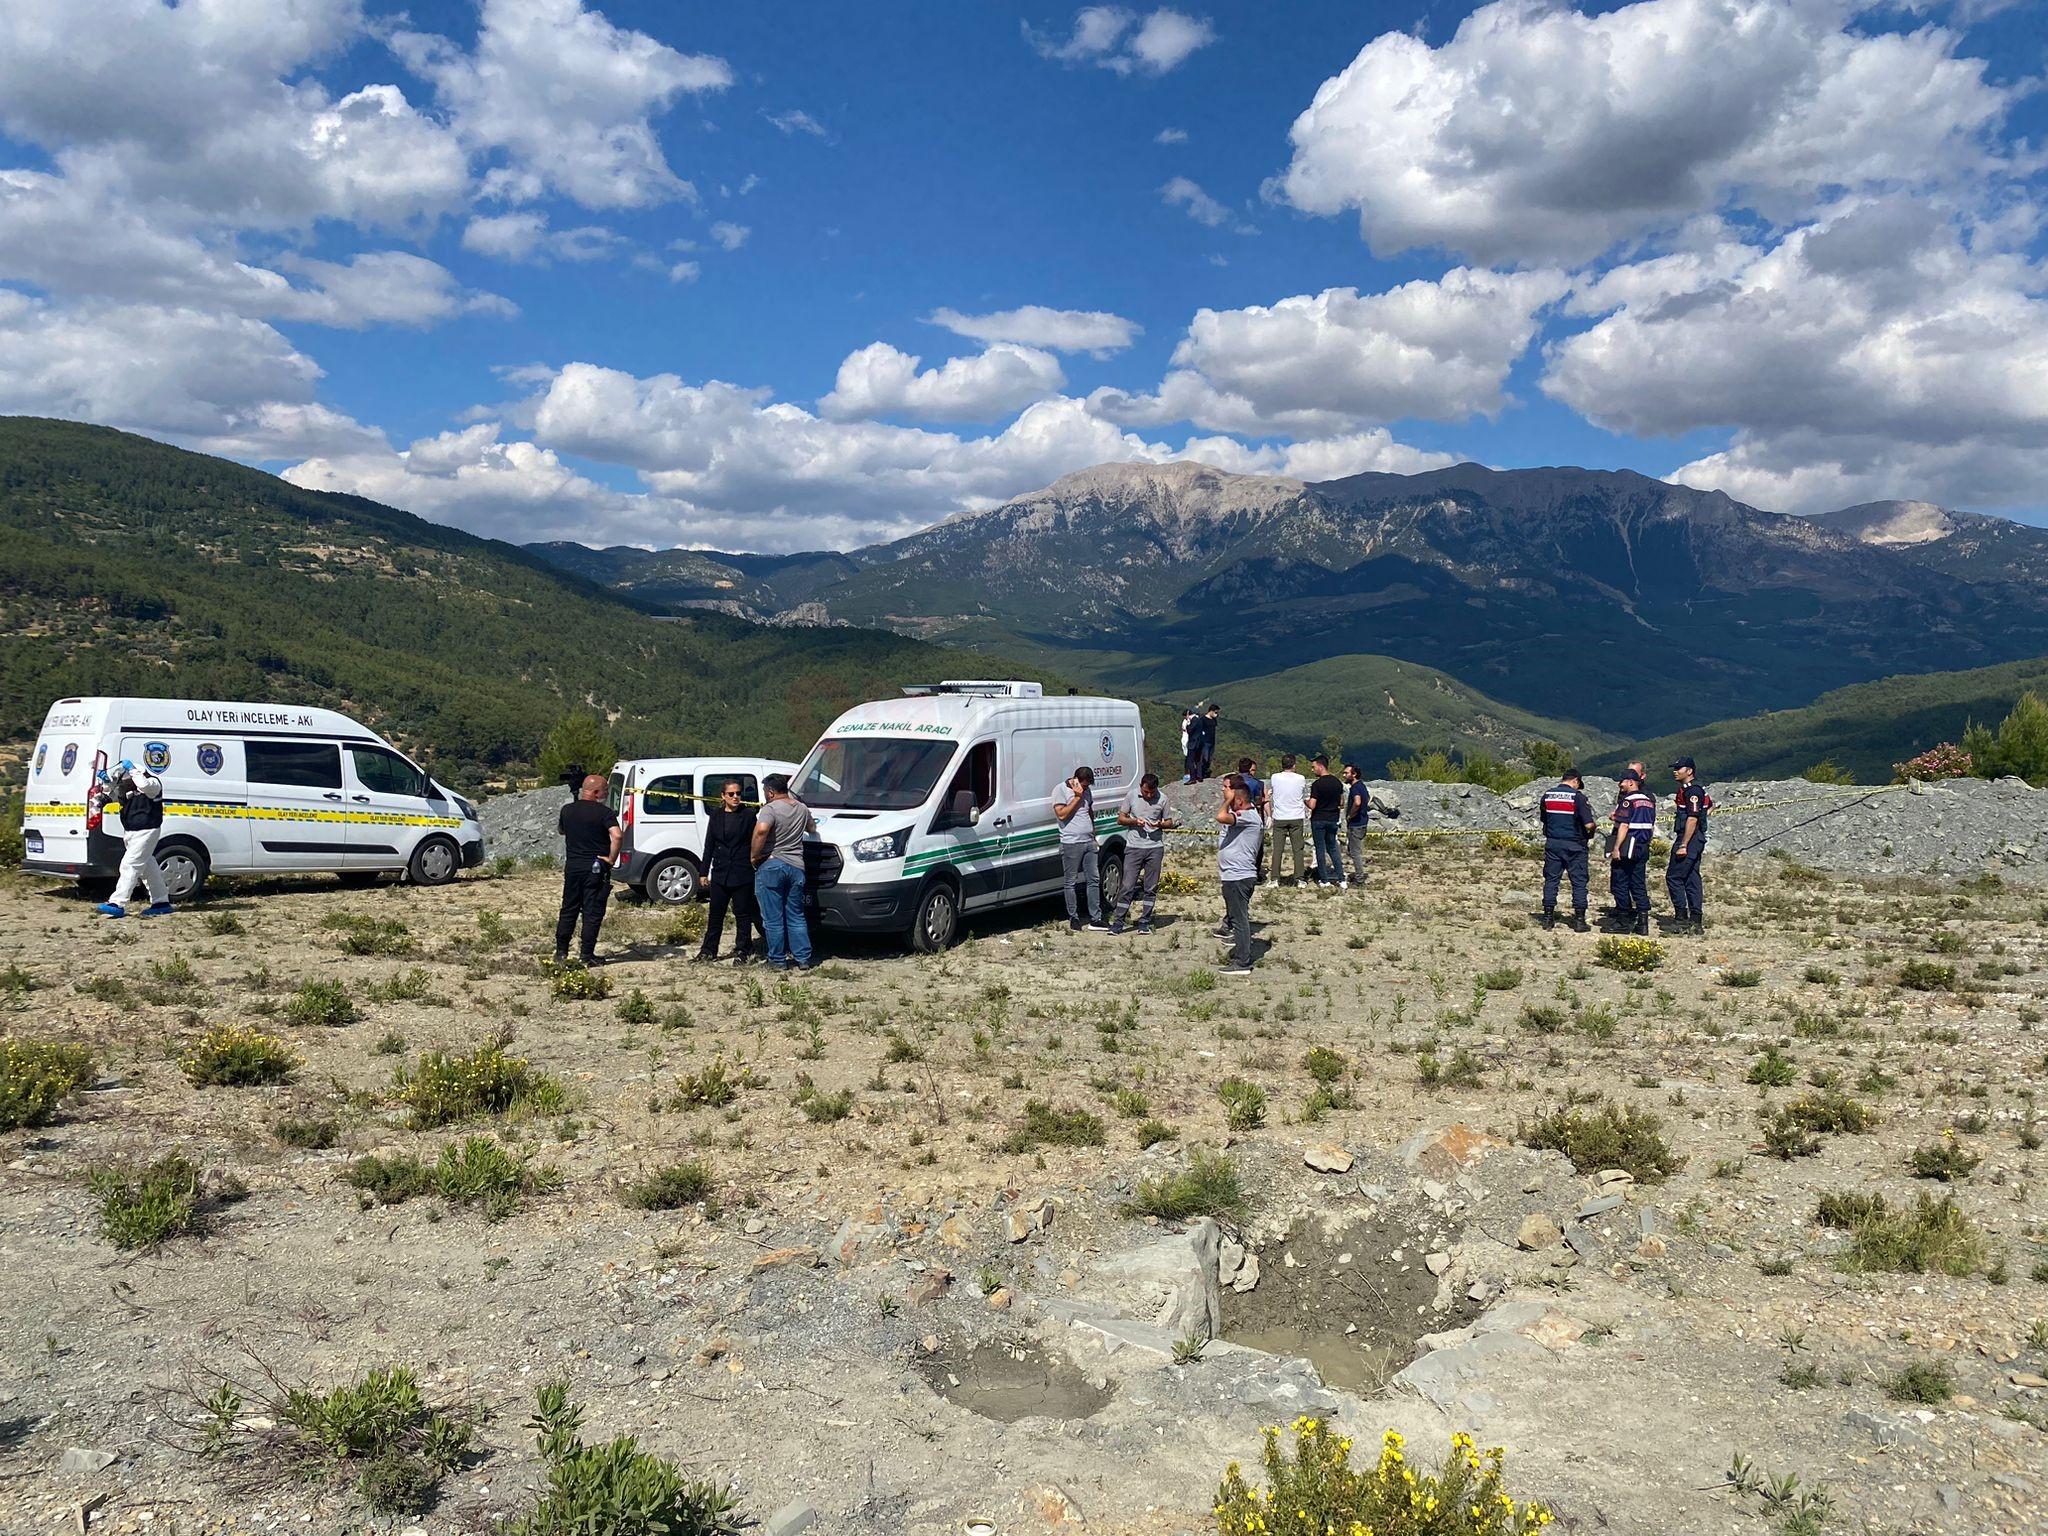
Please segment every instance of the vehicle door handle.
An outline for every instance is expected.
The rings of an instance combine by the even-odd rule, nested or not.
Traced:
[[[370,796],[363,794],[357,794],[350,797],[353,801],[360,803],[368,803]]]
[[[331,801],[341,801],[343,798],[342,794],[338,792],[325,792],[323,797]]]
[[[1000,828],[1010,825],[1012,818],[1008,816],[995,818],[991,824],[993,827]]]

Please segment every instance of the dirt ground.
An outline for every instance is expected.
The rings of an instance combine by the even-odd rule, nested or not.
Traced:
[[[1663,936],[1661,966],[1639,977],[1595,963],[1598,938],[1534,923],[1535,861],[1509,848],[1379,841],[1367,890],[1261,889],[1262,955],[1253,979],[1219,978],[1213,863],[1194,842],[1173,855],[1188,880],[1150,936],[1072,934],[1049,906],[983,924],[942,957],[826,938],[821,969],[795,977],[687,963],[671,911],[613,904],[605,1000],[558,1001],[544,972],[558,877],[536,869],[433,888],[345,889],[326,876],[226,885],[168,921],[103,923],[76,893],[16,875],[0,879],[0,1033],[91,1046],[97,1078],[47,1125],[0,1134],[0,1532],[478,1531],[528,1506],[544,1474],[526,1426],[537,1384],[566,1378],[593,1439],[620,1434],[734,1485],[750,1514],[823,1533],[1134,1533],[1202,1533],[1226,1462],[1257,1463],[1259,1425],[1324,1410],[1369,1444],[1391,1425],[1428,1461],[1457,1427],[1507,1448],[1508,1483],[1575,1532],[2022,1532],[2048,1528],[2048,1229],[2042,899],[2011,888],[1830,878],[1775,860],[1711,868],[1708,937]],[[1076,1322],[1077,1306],[1118,1296],[1118,1255],[1163,1249],[1181,1225],[1126,1213],[1139,1182],[1175,1171],[1194,1147],[1226,1148],[1250,1202],[1221,1235],[1260,1259],[1258,1287],[1226,1290],[1223,1335],[1294,1330],[1340,1349],[1374,1297],[1368,1344],[1393,1366],[1492,1307],[1537,1303],[1541,1347],[1502,1353],[1456,1389],[1329,1393],[1302,1365],[1220,1346],[1183,1360]],[[484,1414],[476,1450],[422,1516],[364,1513],[350,1468],[282,1454],[264,1385],[329,1387],[406,1363],[430,1399]],[[1975,1274],[1852,1272],[1815,1202],[1830,1191],[1952,1195],[1986,1241]],[[360,1155],[438,1148],[487,1133],[562,1175],[498,1222],[434,1196],[370,1205],[342,1177]],[[416,1132],[393,1094],[396,1068],[495,1040],[562,1084],[566,1105]],[[89,1172],[175,1151],[248,1189],[152,1252],[123,1252],[105,1238]],[[1655,1113],[1682,1169],[1628,1186],[1517,1140],[1560,1104],[1605,1095]],[[208,1024],[272,1031],[303,1059],[283,1086],[192,1087],[178,1058]],[[1784,1160],[1764,1152],[1759,1113],[1814,1091],[1817,1076],[1877,1110],[1877,1124]],[[677,1210],[631,1209],[624,1185],[688,1158],[710,1165],[712,1197]],[[1106,1144],[1006,1149],[1031,1102],[1098,1115]],[[198,1455],[199,1403],[225,1376],[246,1389],[227,1455]],[[1953,1187],[1913,1176],[1908,1157],[1947,1134],[1982,1161]],[[358,1014],[344,1025],[289,1023],[296,988],[337,981]],[[683,1107],[678,1083],[722,1060],[743,1083],[728,1106]],[[1227,1131],[1217,1083],[1234,1076],[1264,1090],[1264,1124]],[[1307,1124],[1310,1046],[1338,1052],[1337,1104]],[[335,1146],[295,1150],[273,1131],[284,1116],[333,1118]],[[1901,1370],[1945,1365],[1945,1401],[1902,1400]],[[1794,1064],[1790,1086],[1745,1080],[1772,1043]],[[1913,960],[1955,973],[1925,992],[1897,984]],[[1517,1242],[1530,1216],[1547,1216],[1570,1241]],[[1318,1146],[1352,1161],[1341,1176],[1304,1165]],[[1745,1492],[1726,1475],[1740,1457],[1766,1482]]]

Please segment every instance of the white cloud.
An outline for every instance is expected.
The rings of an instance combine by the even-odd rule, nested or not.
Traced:
[[[1207,192],[1196,182],[1185,176],[1175,176],[1160,187],[1159,196],[1166,205],[1183,207],[1192,219],[1210,228],[1217,228],[1233,223],[1234,217],[1230,210]],[[1250,225],[1240,222],[1235,225],[1235,232],[1241,234],[1257,233]]]
[[[502,152],[505,161],[486,176],[487,192],[511,202],[531,201],[551,189],[589,207],[626,208],[695,195],[668,165],[651,123],[681,95],[723,90],[733,82],[730,67],[717,57],[682,53],[641,32],[619,28],[577,0],[484,0],[476,50],[467,54],[446,38],[408,31],[394,32],[390,44],[409,68],[430,82],[463,141],[484,152]]]
[[[686,260],[674,263],[668,269],[667,276],[672,283],[695,282],[701,274],[700,264],[695,261]]]
[[[1769,218],[1796,217],[1829,189],[1923,187],[1984,173],[1998,158],[1988,139],[2016,90],[1987,83],[1982,61],[1956,57],[1957,36],[1936,26],[1908,34],[1850,30],[1869,0],[1646,0],[1595,15],[1543,0],[1499,0],[1471,14],[1441,48],[1393,31],[1370,41],[1345,70],[1325,83],[1292,127],[1293,157],[1277,189],[1295,207],[1321,214],[1357,209],[1364,238],[1380,253],[1437,245],[1485,261],[1577,261],[1724,205],[1754,208]]]
[[[1005,342],[994,343],[977,355],[950,359],[940,367],[918,372],[920,359],[879,341],[852,353],[840,364],[834,390],[819,402],[823,416],[842,421],[902,414],[923,421],[988,421],[1058,392],[1066,382],[1057,360],[1046,352]]]
[[[1160,130],[1155,136],[1154,143],[1164,146],[1188,143],[1189,135],[1184,129],[1169,127]]]
[[[1104,388],[1090,396],[1090,408],[1122,426],[1155,427],[1183,420],[1211,430],[1325,437],[1363,424],[1411,418],[1454,420],[1495,415],[1507,404],[1506,377],[1536,335],[1542,310],[1567,293],[1567,279],[1555,272],[1509,274],[1458,268],[1436,281],[1417,280],[1374,295],[1343,287],[1236,310],[1199,310],[1173,356],[1174,368],[1152,396]]]
[[[358,0],[197,0],[171,7],[154,0],[102,0],[94,4],[11,5],[5,20],[7,43],[0,51],[0,131],[47,149],[64,175],[95,193],[171,207],[193,219],[269,228],[300,226],[325,217],[388,227],[431,216],[458,204],[470,184],[466,156],[449,130],[415,110],[393,84],[369,84],[338,99],[300,73],[361,35]]]
[[[462,234],[462,246],[471,252],[507,262],[585,262],[603,259],[624,243],[616,233],[602,226],[581,226],[564,230],[552,230],[545,214],[529,209],[494,215],[473,215]]]
[[[463,288],[446,269],[426,258],[400,251],[363,252],[337,263],[285,253],[269,267],[239,258],[230,242],[152,225],[126,202],[96,200],[71,181],[38,172],[0,170],[0,278],[29,282],[53,295],[99,302],[132,302],[215,311],[248,318],[277,318],[348,328],[385,324],[425,326],[466,314],[505,315],[514,312],[505,299]]]
[[[374,434],[312,401],[320,368],[264,322],[170,306],[103,304],[61,307],[0,287],[0,413],[49,415],[113,425],[215,451],[265,458],[304,454],[341,444],[360,446],[377,440]]]
[[[929,316],[927,322],[984,343],[1006,341],[1054,352],[1086,352],[1100,359],[1130,346],[1143,328],[1135,322],[1109,312],[1052,309],[1034,304],[1011,310],[972,315],[943,307]]]
[[[1732,427],[1731,448],[1686,465],[1675,476],[1778,509],[1811,512],[1845,499],[1903,496],[1989,506],[2037,503],[2048,476],[2048,272],[2022,254],[1999,251],[1982,228],[1947,217],[1927,200],[1902,197],[1849,203],[1767,245],[1726,238],[1710,251],[1620,269],[1588,288],[1575,304],[1614,306],[1596,325],[1549,348],[1544,390],[1605,428],[1646,437]]]
[[[1144,73],[1163,76],[1216,37],[1211,23],[1163,6],[1143,16],[1123,6],[1099,5],[1081,8],[1076,14],[1070,34],[1064,40],[1023,24],[1024,37],[1043,58],[1069,64],[1091,64],[1119,74]]]
[[[714,242],[727,252],[735,251],[745,244],[751,233],[750,227],[726,221],[717,221],[710,226],[709,233]]]
[[[784,111],[766,114],[768,122],[786,136],[803,134],[824,140],[829,138],[828,130],[808,112],[801,109],[792,109]],[[742,196],[751,190],[756,178],[750,176],[740,189]]]
[[[1276,474],[1313,482],[1370,472],[1413,474],[1459,462],[1454,455],[1418,449],[1396,441],[1384,427],[1372,429],[1336,437],[1251,447],[1231,437],[1190,438],[1179,455],[1234,473]]]

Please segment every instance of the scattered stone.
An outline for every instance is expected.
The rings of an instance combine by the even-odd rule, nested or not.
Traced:
[[[1440,1202],[1446,1198],[1449,1192],[1447,1185],[1432,1179],[1423,1181],[1421,1186],[1424,1197],[1432,1202]]]
[[[1945,1510],[1953,1512],[1961,1507],[1961,1490],[1953,1485],[1941,1485],[1936,1490],[1937,1498]]]
[[[1427,1254],[1425,1258],[1425,1265],[1431,1275],[1440,1277],[1449,1269],[1451,1262],[1450,1255],[1442,1250]]]
[[[766,1230],[767,1222],[761,1217],[750,1217],[744,1224],[744,1232],[748,1235],[757,1235]]]
[[[2014,1371],[2009,1378],[2011,1384],[2021,1388],[2039,1390],[2048,1390],[2048,1378],[2036,1373],[2025,1371]]]
[[[1652,1234],[1641,1239],[1636,1249],[1637,1256],[1644,1259],[1664,1257],[1668,1251],[1668,1244],[1665,1238],[1659,1235]]]
[[[1340,1174],[1349,1172],[1355,1161],[1349,1152],[1335,1145],[1324,1144],[1309,1148],[1304,1154],[1304,1163],[1312,1170],[1325,1173]]]
[[[1005,1234],[1009,1242],[1015,1244],[1024,1242],[1037,1230],[1031,1216],[1025,1211],[1013,1209],[1007,1213],[1005,1221]]]
[[[1599,1243],[1592,1233],[1578,1227],[1574,1228],[1563,1236],[1569,1250],[1579,1258],[1589,1260],[1594,1259],[1599,1254]]]
[[[1509,1144],[1462,1123],[1456,1123],[1439,1132],[1423,1132],[1403,1143],[1397,1152],[1405,1166],[1448,1178],[1460,1169],[1476,1165],[1492,1152]]]
[[[1635,1177],[1625,1169],[1611,1168],[1598,1172],[1595,1176],[1596,1181],[1601,1187],[1603,1193],[1611,1192],[1635,1184]]]
[[[1660,1211],[1653,1207],[1646,1206],[1639,1209],[1638,1216],[1638,1229],[1641,1236],[1668,1236],[1674,1231],[1670,1220]]]
[[[940,1224],[938,1230],[938,1239],[943,1246],[964,1251],[969,1245],[970,1239],[964,1226],[957,1215],[948,1215]]]
[[[941,1268],[930,1270],[911,1294],[912,1304],[925,1305],[943,1298],[952,1282],[951,1271]]]
[[[1576,1212],[1576,1220],[1587,1221],[1611,1211],[1622,1205],[1625,1199],[1623,1194],[1617,1192],[1599,1196],[1584,1203]]]
[[[64,1451],[58,1462],[57,1471],[63,1474],[90,1475],[104,1470],[116,1460],[114,1453],[89,1448],[71,1447]]]
[[[1013,1300],[1011,1291],[1006,1287],[999,1287],[988,1296],[988,1304],[991,1309],[999,1311],[1007,1311],[1011,1308]]]
[[[1219,1284],[1231,1285],[1243,1265],[1247,1252],[1241,1242],[1225,1236],[1219,1246],[1218,1273]]]
[[[772,1250],[758,1255],[750,1265],[750,1273],[758,1274],[768,1270],[785,1267],[816,1268],[821,1262],[818,1249],[805,1245]]]
[[[699,1366],[711,1365],[728,1354],[731,1348],[730,1341],[722,1337],[715,1336],[705,1342],[693,1357],[693,1363]]]
[[[1024,1495],[1023,1504],[1027,1516],[1034,1516],[1053,1532],[1068,1533],[1086,1532],[1088,1527],[1079,1506],[1065,1490],[1052,1484],[1030,1490]]]
[[[1554,1310],[1545,1310],[1540,1317],[1516,1329],[1517,1333],[1554,1352],[1559,1351],[1578,1341],[1586,1331],[1586,1324]]]
[[[1519,1247],[1528,1251],[1540,1251],[1556,1244],[1562,1236],[1557,1225],[1546,1213],[1534,1212],[1524,1217],[1517,1229],[1516,1240]]]
[[[1261,1270],[1261,1262],[1257,1254],[1248,1253],[1231,1283],[1231,1289],[1238,1294],[1245,1294],[1254,1290],[1259,1282]]]
[[[798,1502],[786,1505],[769,1517],[764,1527],[765,1536],[796,1536],[817,1526],[820,1516],[817,1510],[808,1504]]]

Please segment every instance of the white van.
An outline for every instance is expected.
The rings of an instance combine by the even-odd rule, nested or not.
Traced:
[[[608,802],[621,820],[622,846],[611,877],[640,891],[649,899],[676,904],[688,903],[699,894],[705,872],[706,810],[718,804],[723,784],[738,779],[743,804],[757,807],[761,802],[761,780],[771,773],[795,774],[796,764],[776,760],[730,757],[696,757],[626,760],[615,764],[609,777]]]
[[[28,869],[88,881],[111,881],[123,848],[117,820],[104,825],[95,775],[126,758],[163,778],[165,818],[156,852],[174,902],[196,895],[208,876],[322,870],[367,884],[386,872],[403,872],[417,884],[443,884],[484,859],[484,842],[473,804],[447,790],[375,733],[336,711],[296,706],[138,698],[91,697],[59,700],[49,711],[30,761],[23,820]]]
[[[1144,738],[1138,708],[1131,702],[1093,697],[1046,697],[1036,682],[955,680],[906,688],[902,699],[863,704],[841,715],[826,731],[793,778],[792,791],[816,814],[820,837],[807,847],[808,883],[822,926],[847,930],[904,932],[920,952],[941,950],[956,938],[962,916],[1061,893],[1062,875],[1053,800],[1079,764],[1092,767],[1101,879],[1106,895],[1120,888],[1124,840],[1115,819],[1143,773]]]

